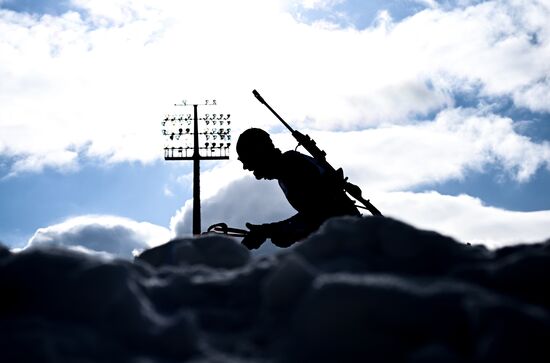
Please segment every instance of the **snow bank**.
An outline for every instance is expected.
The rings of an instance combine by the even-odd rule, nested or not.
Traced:
[[[550,362],[550,298],[547,293],[550,274],[550,242],[510,247],[493,251],[460,243],[435,233],[420,230],[388,218],[343,218],[331,219],[316,233],[296,246],[269,257],[254,258],[235,240],[218,236],[175,240],[145,252],[133,262],[87,255],[58,247],[35,247],[16,254],[0,248],[0,324],[1,361],[71,362],[77,361],[98,362],[382,362]]]

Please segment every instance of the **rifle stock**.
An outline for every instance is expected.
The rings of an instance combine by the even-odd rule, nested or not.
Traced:
[[[302,145],[314,159],[325,167],[334,178],[339,186],[343,188],[347,193],[362,204],[373,216],[382,216],[381,212],[368,200],[363,198],[360,187],[347,181],[347,177],[344,177],[342,168],[336,169],[326,161],[326,152],[320,149],[315,142],[309,135],[305,135],[300,132],[295,130],[278,115],[256,90],[253,91],[254,96],[272,112],[283,124],[291,133],[294,138],[298,141],[298,145]]]

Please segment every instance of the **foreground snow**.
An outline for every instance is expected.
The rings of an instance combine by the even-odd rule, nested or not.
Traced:
[[[2,362],[262,362],[492,362],[550,362],[550,296],[547,292],[550,274],[550,242],[516,246],[490,251],[482,247],[466,245],[432,232],[421,231],[395,220],[369,217],[332,219],[308,239],[294,247],[269,257],[253,258],[237,241],[219,236],[177,240],[145,252],[133,262],[88,255],[66,249],[38,247],[15,254],[0,248],[0,311]]]

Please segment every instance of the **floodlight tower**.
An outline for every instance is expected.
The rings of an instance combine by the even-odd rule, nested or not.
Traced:
[[[198,112],[198,106],[217,106],[216,100],[206,100],[201,104],[193,104],[193,114],[176,114],[166,115],[161,123],[163,127],[163,135],[167,136],[167,143],[164,149],[164,160],[193,160],[193,234],[198,236],[201,232],[200,189],[200,160],[229,160],[229,149],[231,145],[231,127],[230,114],[207,113],[199,117]],[[173,105],[187,107],[192,105],[183,100],[183,103]],[[203,121],[206,126],[199,128],[199,121]],[[191,131],[191,123],[193,123]]]

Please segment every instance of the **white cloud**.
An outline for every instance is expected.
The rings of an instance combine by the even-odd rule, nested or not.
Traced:
[[[175,194],[174,193],[170,188],[169,186],[165,185],[163,190],[163,194],[167,197],[174,197]]]
[[[0,130],[0,153],[25,159],[13,168],[14,172],[40,170],[45,167],[71,168],[76,161],[67,152],[114,162],[133,160],[148,162],[162,157],[163,138],[160,134],[160,118],[179,99],[217,98],[224,111],[231,112],[236,123],[264,123],[272,126],[276,123],[249,93],[256,87],[275,105],[284,106],[284,116],[298,125],[326,129],[361,129],[386,123],[406,123],[409,115],[424,114],[453,105],[452,91],[477,84],[486,95],[509,95],[520,105],[537,110],[546,110],[540,95],[550,94],[545,78],[549,73],[549,6],[542,1],[504,2],[487,2],[449,11],[427,9],[398,23],[387,20],[364,30],[321,27],[299,23],[286,12],[287,1],[222,1],[184,2],[121,0],[107,4],[94,0],[79,0],[72,3],[82,13],[68,12],[60,16],[32,16],[5,11],[0,12]]]
[[[301,4],[300,5],[306,9],[322,9],[326,10],[331,8],[336,5],[343,3],[346,0],[301,0],[297,2]]]
[[[499,163],[516,181],[527,181],[537,169],[549,165],[549,143],[536,143],[514,132],[511,120],[484,110],[455,110],[454,91],[480,90],[482,96],[510,96],[516,104],[534,111],[548,111],[550,60],[550,4],[546,1],[512,1],[460,2],[461,7],[447,10],[434,6],[398,22],[383,12],[374,26],[363,30],[298,22],[287,11],[288,1],[214,1],[191,2],[119,0],[108,3],[96,0],[74,0],[75,10],[59,16],[34,16],[0,10],[0,155],[15,159],[10,171],[14,174],[52,167],[64,170],[77,170],[80,157],[96,158],[109,163],[129,161],[149,162],[162,157],[163,138],[160,132],[160,120],[173,103],[185,98],[189,101],[217,98],[220,111],[232,113],[235,134],[249,125],[280,130],[280,126],[268,111],[252,98],[250,91],[256,87],[281,115],[299,129],[325,130],[312,133],[335,165],[343,166],[350,177],[372,197],[426,183],[464,177],[469,169],[480,170],[492,163]],[[203,178],[205,209],[212,199],[220,218],[227,213],[241,186],[239,163],[233,160],[206,171]],[[285,215],[282,201],[275,201],[269,215],[255,214],[258,219]],[[234,196],[223,203],[219,189],[237,184]],[[262,200],[252,201],[256,188],[248,188],[254,213],[260,210]],[[181,224],[186,208],[173,219],[174,231]],[[432,113],[437,115],[432,122],[410,121]],[[333,1],[310,1],[311,6],[331,5]],[[277,135],[286,146],[293,143],[287,136]]]
[[[201,232],[205,232],[209,226],[222,222],[233,228],[246,229],[245,223],[261,224],[285,219],[297,213],[287,202],[275,181],[258,181],[250,176],[236,180],[230,180],[219,189],[208,197],[203,197],[201,203]],[[192,233],[193,214],[192,200],[187,200],[183,207],[171,218],[170,227],[173,237],[189,237]],[[272,253],[279,249],[270,243],[265,243],[257,250],[251,251],[255,256],[264,255]]]
[[[550,90],[550,78],[546,78],[538,82],[534,83],[527,86],[514,92],[514,98],[516,103],[520,106],[526,107],[531,110],[542,112],[550,112],[550,92],[547,91]],[[548,76],[550,77],[550,73]]]
[[[393,125],[360,131],[344,132],[314,132],[310,135],[316,140],[319,146],[327,152],[328,160],[335,166],[342,166],[351,180],[371,191],[391,191],[408,189],[426,184],[466,178],[470,171],[482,172],[489,166],[497,165],[505,173],[505,177],[521,182],[529,180],[540,167],[550,169],[550,146],[549,142],[537,143],[515,132],[511,119],[472,109],[448,109],[437,114],[434,121],[422,122],[411,125]]]
[[[11,173],[6,176],[11,177],[23,172],[41,172],[46,167],[50,167],[64,171],[75,171],[78,167],[77,156],[78,158],[78,153],[70,150],[54,150],[51,152],[40,154],[33,154],[21,156],[13,163]]]
[[[420,228],[434,230],[464,242],[481,243],[493,248],[501,247],[518,243],[541,242],[550,238],[550,232],[548,228],[550,224],[550,211],[522,212],[505,210],[484,205],[479,199],[464,195],[454,196],[444,195],[434,192],[421,193],[403,192],[385,193],[380,199],[380,208],[385,212],[387,216],[394,217]]]
[[[435,0],[412,0],[412,1],[420,4],[430,8],[435,8],[439,6],[438,2]]]
[[[509,178],[522,182],[527,181],[540,167],[550,169],[550,143],[539,144],[515,132],[511,119],[498,116],[486,111],[471,109],[448,109],[439,113],[434,121],[420,122],[414,125],[395,125],[360,131],[338,132],[312,132],[311,136],[316,140],[319,147],[327,152],[327,159],[336,167],[342,166],[352,182],[362,187],[365,196],[386,213],[423,228],[434,229],[459,239],[473,242],[482,241],[492,246],[523,240],[534,241],[549,237],[544,226],[548,221],[548,211],[534,212],[513,212],[481,205],[481,201],[467,196],[443,196],[436,193],[414,194],[401,191],[431,183],[466,178],[470,171],[482,172],[488,166],[498,165],[505,175],[495,176]],[[294,213],[276,184],[263,181],[255,181],[251,177],[240,179],[245,173],[237,160],[218,164],[214,170],[205,172],[200,178],[206,186],[202,199],[203,229],[214,223],[225,222],[234,227],[243,228],[245,222],[261,223],[284,219]],[[170,229],[178,235],[190,235],[192,206],[190,199],[172,219]],[[273,135],[274,143],[283,151],[294,148],[295,142],[288,132]]]
[[[427,184],[467,178],[469,171],[481,172],[496,165],[503,175],[495,175],[495,179],[503,177],[520,182],[527,182],[540,167],[550,170],[550,142],[538,143],[517,133],[512,120],[484,111],[473,109],[446,109],[436,115],[434,121],[425,121],[410,125],[389,125],[358,131],[342,131],[338,132],[301,130],[313,137],[319,147],[327,152],[327,160],[337,167],[342,167],[350,180],[364,188],[365,192],[374,192],[406,190]],[[218,193],[220,189],[249,174],[238,160],[232,160],[216,163],[209,167],[202,163],[201,178],[201,194],[203,199],[207,199]],[[275,145],[284,151],[295,148],[296,142],[287,130],[272,135]],[[179,179],[186,185],[192,185],[192,173]]]
[[[276,181],[258,181],[249,176],[229,183],[214,194],[202,199],[201,207],[202,231],[206,231],[209,225],[221,222],[227,223],[230,227],[245,228],[245,222],[258,224],[285,219],[296,213],[288,204],[281,191]],[[190,236],[192,229],[192,200],[188,200],[185,204],[171,219],[170,228],[175,236]]]
[[[549,238],[550,211],[524,212],[509,211],[484,205],[479,199],[464,195],[455,196],[443,195],[436,192],[415,193],[411,192],[379,192],[369,196],[372,201],[386,216],[396,218],[419,228],[433,230],[461,241],[484,245],[493,248],[520,243],[541,242]],[[288,218],[295,213],[284,198],[283,194],[276,184],[256,181],[251,178],[245,178],[231,184],[212,197],[202,201],[203,231],[211,224],[225,221],[230,227],[244,228],[245,222],[258,223],[267,223]],[[171,231],[178,235],[188,236],[191,232],[192,214],[191,200],[171,219]]]
[[[106,253],[125,258],[131,258],[135,252],[164,243],[169,240],[170,234],[166,228],[146,222],[138,222],[125,218],[110,216],[89,215],[71,218],[61,223],[38,229],[28,243],[26,248],[43,245],[54,245],[63,246],[82,251],[91,251],[95,253]]]

